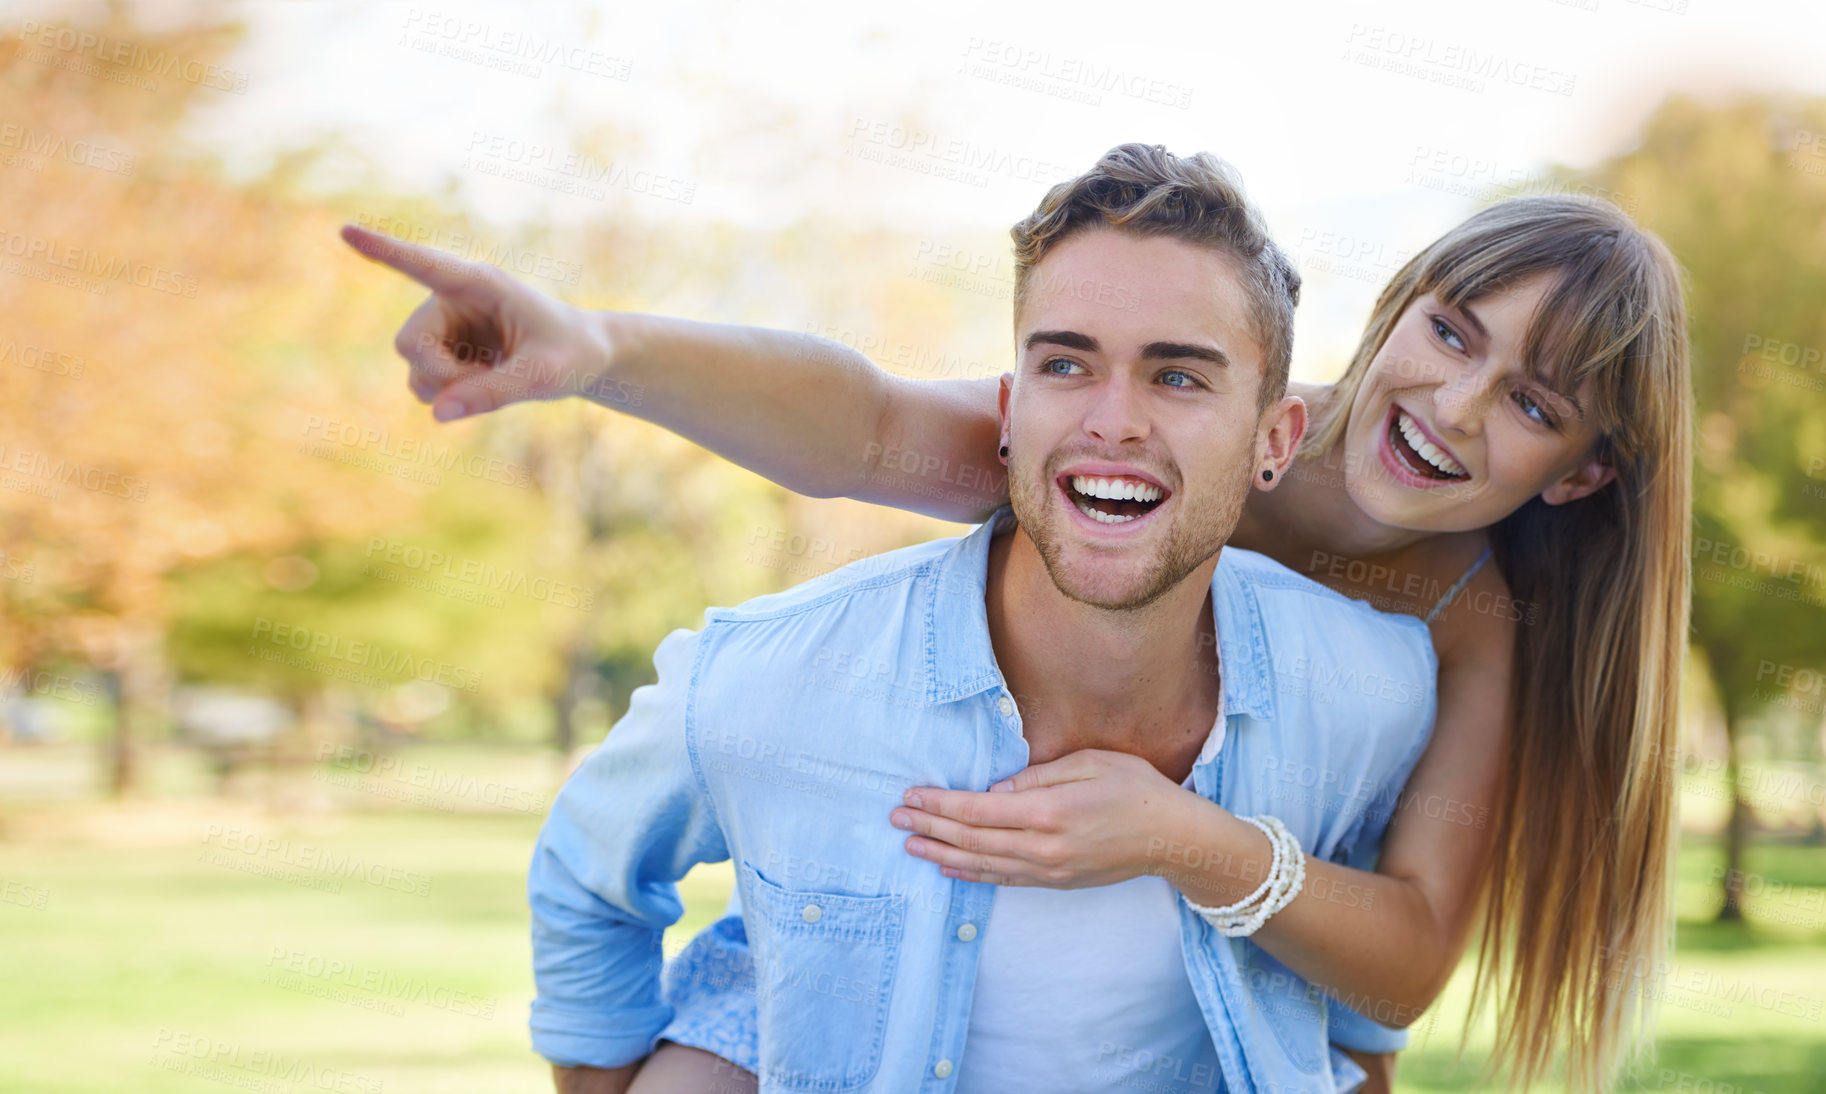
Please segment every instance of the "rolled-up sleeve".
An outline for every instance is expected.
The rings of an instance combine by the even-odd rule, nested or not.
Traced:
[[[663,931],[683,915],[675,883],[695,864],[728,859],[727,845],[689,759],[687,740],[700,634],[680,629],[662,641],[654,657],[659,682],[633,691],[629,710],[559,792],[539,836],[528,878],[536,995],[529,1018],[534,1049],[558,1066],[618,1067],[647,1056],[672,1014],[659,995]]]

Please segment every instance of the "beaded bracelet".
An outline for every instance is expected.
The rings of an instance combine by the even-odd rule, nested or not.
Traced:
[[[1273,829],[1278,852],[1276,882],[1254,912],[1246,916],[1232,918],[1228,923],[1217,922],[1220,932],[1232,937],[1245,937],[1254,933],[1273,915],[1290,903],[1302,889],[1305,875],[1304,854],[1297,840],[1281,821],[1271,816],[1263,819]]]
[[[1263,888],[1257,890],[1263,894],[1259,901],[1253,898],[1226,907],[1209,909],[1194,904],[1195,909],[1226,937],[1241,937],[1250,935],[1262,925],[1282,898],[1286,896],[1291,877],[1290,860],[1285,843],[1272,818],[1245,817],[1247,821],[1264,832],[1270,840],[1273,857]]]
[[[1220,907],[1203,906],[1187,898],[1187,904],[1227,937],[1246,937],[1253,934],[1274,914],[1289,904],[1302,891],[1305,875],[1305,855],[1297,840],[1278,818],[1267,815],[1240,818],[1260,829],[1270,840],[1273,857],[1267,877],[1249,896],[1233,904]]]

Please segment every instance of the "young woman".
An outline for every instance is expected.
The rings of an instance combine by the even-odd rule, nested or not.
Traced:
[[[1668,941],[1678,677],[1687,627],[1691,417],[1684,312],[1676,264],[1664,246],[1608,203],[1554,197],[1510,199],[1478,213],[1414,257],[1382,292],[1349,367],[1335,385],[1303,391],[1316,412],[1295,474],[1254,494],[1230,543],[1261,552],[1346,594],[1428,619],[1441,662],[1435,734],[1403,793],[1374,874],[1308,858],[1307,889],[1252,939],[1294,971],[1387,1025],[1406,1026],[1433,1001],[1456,968],[1482,898],[1477,1003],[1496,1002],[1499,1062],[1526,1087],[1563,1051],[1574,1088],[1600,1090],[1637,1042]],[[352,229],[348,240],[436,290],[396,340],[413,367],[412,388],[443,421],[520,399],[583,393],[664,426],[806,495],[857,497],[959,520],[980,520],[1006,499],[1001,480],[957,470],[999,467],[995,380],[906,382],[837,343],[775,332],[567,308],[485,268],[465,268]],[[1016,777],[1017,794],[1069,796],[1068,828],[984,831],[964,823],[953,802],[911,810],[909,847],[953,876],[1004,884],[1099,885],[1149,868],[1106,860],[1101,837],[1144,824],[1112,774],[1069,756]],[[668,1042],[647,1062],[636,1090],[730,1086],[729,1064]],[[723,1034],[676,1038],[734,1056],[753,1014],[711,985],[685,1028],[714,1016]],[[739,973],[742,941],[721,923],[711,947]],[[1148,834],[1212,850],[1211,828]],[[1361,894],[1347,911],[1323,892]],[[492,346],[482,360],[449,347]]]

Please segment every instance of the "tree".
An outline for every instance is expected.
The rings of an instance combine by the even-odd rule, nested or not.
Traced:
[[[0,459],[9,489],[0,492],[1,548],[33,568],[34,581],[0,583],[0,654],[17,666],[74,658],[102,669],[119,701],[109,756],[109,786],[119,794],[135,782],[133,740],[159,731],[166,717],[174,575],[252,559],[253,589],[273,592],[266,568],[333,542],[354,542],[414,519],[429,492],[408,461],[372,461],[368,433],[411,444],[430,425],[400,393],[397,373],[375,371],[376,347],[387,347],[409,292],[350,295],[333,213],[293,191],[293,180],[309,153],[284,158],[264,177],[240,184],[180,136],[184,118],[212,96],[231,93],[235,76],[220,65],[241,31],[229,23],[144,31],[117,8],[93,23],[26,23],[0,47],[0,90],[19,126],[17,151],[0,172],[0,207],[31,211],[6,229],[5,250],[18,258],[0,278],[0,380]],[[355,428],[353,444],[332,423]]]
[[[1698,431],[1696,472],[1693,635],[1719,695],[1730,743],[1731,816],[1728,826],[1724,920],[1741,917],[1743,849],[1753,818],[1745,788],[1755,783],[1743,761],[1743,736],[1755,720],[1785,707],[1820,718],[1819,670],[1826,667],[1826,312],[1826,104],[1750,98],[1715,105],[1674,97],[1649,118],[1638,146],[1575,177],[1636,200],[1638,221],[1664,238],[1686,269]]]

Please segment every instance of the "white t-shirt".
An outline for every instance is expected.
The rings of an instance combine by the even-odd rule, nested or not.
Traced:
[[[1163,877],[1143,876],[1109,886],[1072,890],[997,886],[982,944],[964,1050],[958,1071],[957,1094],[1005,1094],[1013,1090],[1049,1094],[1203,1094],[1225,1090],[1215,1049],[1188,977],[1181,942],[1177,891]]]

